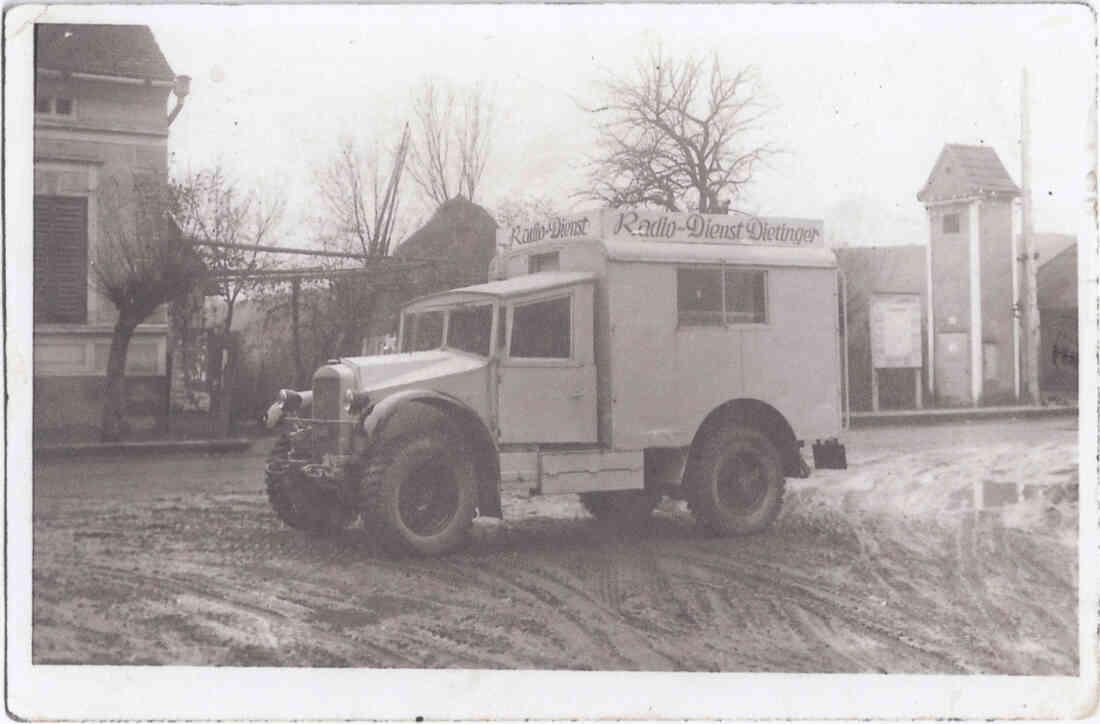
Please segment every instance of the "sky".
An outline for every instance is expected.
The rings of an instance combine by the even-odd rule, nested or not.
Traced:
[[[485,84],[495,103],[492,153],[478,201],[492,210],[502,200],[545,195],[563,210],[585,205],[572,195],[584,186],[584,161],[593,148],[593,121],[580,105],[599,103],[598,81],[609,74],[630,73],[636,60],[657,43],[671,56],[714,51],[728,68],[755,65],[774,108],[766,132],[785,152],[759,171],[736,207],[767,215],[818,218],[856,244],[923,243],[927,234],[924,210],[915,198],[945,143],[987,144],[996,150],[1012,177],[1020,183],[1021,69],[1029,71],[1035,228],[1039,231],[1075,233],[1083,204],[1087,110],[1094,81],[1094,24],[1088,9],[1078,5],[860,5],[567,5],[256,7],[131,7],[106,11],[112,21],[149,23],[174,72],[193,76],[192,93],[171,130],[169,145],[174,171],[198,170],[218,161],[246,185],[284,190],[292,212],[287,234],[303,246],[311,233],[306,219],[318,209],[313,173],[331,157],[342,134],[366,144],[392,144],[410,113],[412,91],[429,76],[458,85]],[[406,198],[417,191],[407,176]],[[410,217],[424,213],[406,203]]]

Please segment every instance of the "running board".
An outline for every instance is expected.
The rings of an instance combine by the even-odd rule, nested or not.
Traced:
[[[537,492],[545,495],[620,490],[644,489],[644,460],[643,451],[576,450],[571,451],[539,450],[537,458]]]

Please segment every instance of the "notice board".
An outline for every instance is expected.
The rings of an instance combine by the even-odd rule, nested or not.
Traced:
[[[873,368],[918,368],[922,366],[921,311],[921,296],[917,294],[876,294],[872,296],[870,320],[872,362]]]

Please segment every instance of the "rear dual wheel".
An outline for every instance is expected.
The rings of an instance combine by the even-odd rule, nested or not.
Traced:
[[[758,430],[738,425],[728,425],[709,434],[702,444],[695,459],[690,466],[685,482],[687,500],[694,517],[710,531],[718,535],[743,535],[761,532],[773,523],[781,510],[785,481],[780,455],[772,442]]]

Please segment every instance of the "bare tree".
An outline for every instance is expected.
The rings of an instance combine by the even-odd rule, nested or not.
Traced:
[[[393,150],[391,170],[387,178],[383,180],[381,155],[377,147],[370,153],[363,153],[352,138],[343,138],[332,160],[316,174],[323,207],[337,244],[347,251],[352,251],[371,257],[388,255],[399,205],[401,178],[409,145],[409,130],[407,125]]]
[[[97,193],[99,208],[99,239],[94,251],[92,267],[92,283],[103,296],[114,304],[118,311],[108,358],[103,410],[101,420],[101,436],[106,441],[115,441],[121,438],[125,408],[125,365],[130,342],[137,327],[161,305],[183,296],[199,284],[207,271],[196,253],[183,242],[175,218],[180,210],[179,199],[186,191],[183,187],[144,177],[115,176],[105,180]]]
[[[397,223],[400,194],[400,184],[410,143],[410,129],[406,126],[399,141],[394,147],[388,176],[383,177],[382,158],[377,149],[368,154],[362,153],[352,139],[342,141],[334,158],[317,175],[325,217],[330,233],[322,242],[328,245],[336,245],[344,251],[364,254],[363,265],[370,266],[372,260],[389,255]],[[326,320],[322,314],[314,317],[324,324],[334,328],[328,354],[358,354],[362,336],[372,317],[379,290],[375,284],[365,283],[352,277],[335,276],[328,280],[327,294],[337,315]]]
[[[236,303],[243,293],[255,290],[262,281],[259,277],[244,275],[273,269],[279,265],[277,259],[259,248],[277,244],[276,234],[284,216],[286,205],[285,197],[280,194],[262,194],[256,191],[240,192],[237,182],[228,177],[219,165],[210,170],[195,173],[182,182],[178,220],[185,237],[199,241],[225,243],[235,245],[230,247],[202,246],[198,251],[213,278],[208,287],[226,302],[226,315],[222,325],[223,334],[231,331]],[[233,272],[242,272],[242,276],[226,276]]]
[[[525,196],[520,198],[506,199],[498,204],[494,217],[501,228],[508,228],[516,226],[528,226],[534,223],[561,214],[560,210],[549,198],[542,196]]]
[[[421,86],[414,99],[413,108],[416,124],[416,139],[410,161],[410,173],[430,201],[437,207],[456,195],[463,195],[470,200],[474,200],[490,156],[492,126],[494,110],[492,101],[481,84],[457,91],[434,80],[427,80]]]
[[[755,165],[778,150],[761,139],[761,123],[772,109],[764,102],[757,71],[750,66],[730,72],[723,68],[716,53],[710,57],[666,58],[658,48],[637,63],[634,77],[608,77],[602,84],[603,105],[585,109],[597,118],[599,152],[591,163],[589,188],[580,195],[613,206],[655,206],[671,210],[690,209],[713,213],[726,211],[752,177]]]

